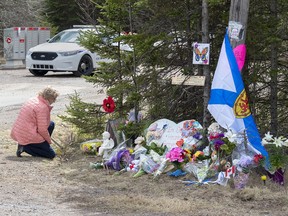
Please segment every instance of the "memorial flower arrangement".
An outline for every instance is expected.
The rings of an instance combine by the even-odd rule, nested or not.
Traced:
[[[256,154],[254,156],[244,155],[240,155],[242,156],[238,159],[234,159],[232,164],[236,166],[238,171],[241,172],[248,173],[250,170],[251,169],[256,167],[260,165],[261,161],[264,159],[262,155]]]
[[[220,159],[228,157],[231,155],[236,146],[236,135],[231,132],[232,131],[228,131],[224,133],[219,131],[213,131],[209,133],[208,136],[209,143],[213,151],[216,151],[217,155],[218,158]]]
[[[182,147],[175,147],[173,148],[167,152],[165,156],[168,161],[170,161],[176,168],[180,169],[188,162],[192,160],[192,154],[190,150],[181,148]]]
[[[183,139],[180,139],[180,140],[176,142],[177,147],[175,147],[169,150],[166,154],[166,159],[167,159],[174,164],[176,168],[182,169],[188,162],[196,162],[204,160],[210,157],[206,155],[204,155],[204,152],[200,150],[198,150],[196,146],[194,146],[191,148],[185,148],[185,143]]]
[[[95,154],[95,156],[98,152],[98,150],[102,143],[101,141],[89,141],[82,143],[80,146],[81,151],[88,154]]]
[[[173,148],[169,151],[167,152],[166,157],[171,162],[180,163],[184,162],[185,155],[184,155],[185,153],[183,149],[179,147],[175,147]]]
[[[270,163],[272,168],[268,171],[272,173],[280,169],[285,170],[288,164],[288,139],[282,136],[278,137],[275,137],[268,132],[267,132],[262,140],[262,145],[264,145],[269,155]]]
[[[114,169],[118,171],[123,170],[137,172],[133,177],[138,177],[144,174],[153,174],[155,178],[164,173],[170,176],[175,177],[183,176],[190,173],[192,178],[190,182],[197,184],[215,183],[226,186],[229,179],[233,178],[235,188],[241,189],[245,187],[249,178],[250,170],[262,164],[265,158],[260,154],[256,154],[243,146],[245,140],[243,135],[239,134],[235,134],[230,131],[223,132],[220,127],[214,126],[212,129],[208,128],[207,138],[209,142],[203,139],[204,134],[199,131],[193,131],[181,130],[181,138],[174,141],[175,145],[170,145],[166,146],[164,140],[163,142],[156,139],[147,144],[144,137],[137,137],[134,149],[127,147],[117,150],[114,155],[112,152],[110,159],[105,163],[106,167]],[[262,140],[268,151],[270,157],[270,161],[273,168],[270,173],[272,175],[278,171],[278,169],[284,170],[288,164],[288,140],[283,137],[274,137],[268,132]],[[88,152],[95,151],[95,147],[87,143],[82,145],[83,151]],[[283,184],[284,181],[280,179],[278,183]],[[189,136],[182,136],[184,134]]]

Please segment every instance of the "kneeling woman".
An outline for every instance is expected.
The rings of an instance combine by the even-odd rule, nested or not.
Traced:
[[[50,115],[52,108],[51,104],[55,102],[59,94],[57,91],[50,87],[46,87],[41,91],[39,92],[37,97],[29,99],[26,103],[24,103],[16,120],[11,131],[11,136],[18,144],[18,148],[16,152],[17,157],[21,157],[21,152],[25,152],[33,156],[43,157],[52,159],[56,156],[55,152],[51,146],[51,136],[54,129],[54,123],[50,119]]]

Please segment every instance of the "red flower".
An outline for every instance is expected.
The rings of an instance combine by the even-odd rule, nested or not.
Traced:
[[[115,108],[116,108],[115,103],[112,97],[110,96],[109,95],[107,99],[106,97],[103,101],[103,105],[102,106],[105,111],[106,112],[110,113],[114,112]]]
[[[255,155],[254,156],[254,161],[255,163],[259,163],[259,161],[263,159],[263,156],[261,154],[257,154]]]

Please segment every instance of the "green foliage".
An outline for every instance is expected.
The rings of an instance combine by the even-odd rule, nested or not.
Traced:
[[[226,143],[222,145],[221,145],[220,149],[221,153],[220,154],[225,157],[226,156],[230,156],[232,153],[236,146],[237,145],[233,142],[231,142],[227,139],[229,138],[224,137],[226,138],[222,138],[222,140]]]
[[[282,58],[281,56],[286,55],[287,43],[285,39],[287,32],[287,28],[285,28],[285,21],[287,24],[287,1],[275,1],[274,4],[263,0],[251,1],[249,9],[249,16],[246,42],[248,55],[247,58],[247,68],[243,73],[244,80],[248,88],[249,101],[258,126],[262,134],[271,131],[276,135],[286,135],[288,122],[284,117],[288,114],[287,109],[283,108],[287,97],[287,65],[281,64]],[[274,9],[275,6],[277,10]]]
[[[133,138],[131,139],[136,139],[137,137],[142,135],[144,130],[145,130],[145,123],[143,122],[137,122],[139,123],[132,122],[128,122],[128,123],[120,125],[119,126],[119,130],[124,132],[125,135],[128,139]]]
[[[85,78],[89,82],[105,87],[108,94],[115,99],[117,107],[115,115],[121,118],[125,118],[130,109],[134,108],[138,111],[145,111],[146,118],[151,121],[161,118],[167,118],[177,122],[186,119],[196,119],[201,122],[203,118],[203,87],[172,85],[171,78],[175,73],[189,75],[199,75],[203,74],[201,66],[192,65],[192,42],[201,42],[202,38],[201,27],[201,1],[184,1],[180,0],[163,2],[163,0],[142,0],[138,1],[124,0],[104,0],[95,2],[94,8],[98,11],[102,11],[95,23],[100,23],[103,27],[100,34],[86,34],[81,40],[82,45],[106,58],[110,58],[112,62],[100,63],[101,67],[96,69],[94,76]],[[285,108],[287,103],[287,65],[285,61],[285,53],[287,49],[287,0],[276,1],[272,4],[263,0],[250,2],[247,32],[246,36],[247,52],[246,64],[242,74],[247,89],[251,110],[262,133],[271,129],[270,121],[278,121],[278,134],[287,134],[288,123],[286,117],[288,112]],[[214,35],[210,42],[211,47],[210,64],[211,72],[215,69],[218,60],[219,52],[223,38],[228,22],[230,1],[208,0],[209,18],[209,32]],[[47,1],[51,7],[51,14],[53,19],[68,11],[63,9],[66,2]],[[119,49],[122,44],[127,44],[134,50],[129,52]],[[73,19],[78,13],[69,12],[69,18]],[[123,31],[134,33],[129,35],[123,35]],[[69,9],[73,10],[75,4],[71,3]],[[273,9],[276,3],[277,10]],[[63,13],[59,13],[59,8]],[[65,22],[60,22],[66,26]]]
[[[144,146],[147,150],[147,154],[149,154],[151,150],[152,150],[159,154],[160,156],[164,155],[164,153],[168,150],[167,146],[166,146],[162,144],[161,146],[157,146],[157,144],[153,142],[148,146],[149,145],[143,145],[143,148]]]
[[[63,30],[71,27],[76,24],[82,24],[79,17],[77,13],[79,9],[77,4],[76,4],[75,0],[67,0],[63,1],[51,0],[46,0],[45,3],[45,7],[43,13],[44,17],[46,17],[47,21],[53,25],[51,26],[57,26],[59,30]]]
[[[161,118],[168,118],[172,120],[180,121],[184,119],[202,118],[203,103],[197,103],[196,98],[202,100],[203,91],[198,88],[183,86],[173,86],[171,83],[171,77],[176,70],[190,75],[194,73],[193,68],[189,68],[191,64],[191,60],[189,54],[192,50],[191,45],[183,45],[179,36],[187,38],[191,43],[193,35],[191,30],[187,31],[186,14],[182,13],[186,6],[183,1],[169,2],[164,5],[159,1],[120,1],[110,0],[105,2],[101,7],[102,15],[100,22],[103,27],[99,35],[84,35],[81,39],[81,44],[103,56],[111,59],[112,61],[108,63],[101,63],[101,67],[97,68],[93,77],[85,77],[88,81],[107,88],[107,93],[115,99],[118,107],[116,111],[123,118],[132,107],[139,111],[145,107],[146,116],[148,120],[153,120]],[[128,52],[120,49],[121,44],[127,44],[134,49]],[[123,30],[133,32],[131,35],[122,35]],[[194,10],[193,16],[197,17],[200,11]],[[197,22],[189,22],[192,27],[196,27]],[[151,17],[142,17],[144,11]],[[155,46],[159,41],[163,41],[160,45]],[[178,44],[174,43],[176,37]],[[181,17],[181,23],[177,18]],[[167,14],[167,10],[172,10],[168,13]],[[186,8],[192,11],[192,8]]]
[[[73,95],[69,96],[70,102],[69,106],[67,106],[67,110],[66,111],[67,115],[60,115],[59,117],[65,122],[71,123],[71,124],[75,126],[79,133],[85,135],[90,135],[93,137],[100,137],[105,128],[105,123],[106,119],[105,114],[100,110],[101,106],[89,103],[84,103],[80,98],[76,91],[75,95]]]
[[[284,146],[280,147],[278,147],[275,145],[265,145],[265,147],[269,154],[269,157],[271,165],[272,166],[270,171],[273,172],[281,168],[285,170],[285,169],[288,165],[288,148]]]
[[[100,16],[99,11],[96,7],[92,11],[90,7],[91,7],[95,4],[101,3],[105,0],[92,0],[94,1],[86,0],[66,0],[62,1],[54,0],[44,0],[44,8],[42,12],[42,16],[41,18],[42,22],[48,22],[52,27],[56,28],[60,31],[73,27],[73,25],[80,25],[87,24],[85,25],[97,24],[97,20]]]

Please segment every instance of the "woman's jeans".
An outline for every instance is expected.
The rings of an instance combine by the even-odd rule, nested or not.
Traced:
[[[55,152],[47,141],[45,141],[41,143],[36,143],[25,145],[23,145],[23,151],[33,156],[42,157],[53,159],[56,155],[56,153]],[[56,124],[52,121],[51,120],[49,127],[48,126],[48,131],[50,135],[51,136],[53,132],[55,125]]]

